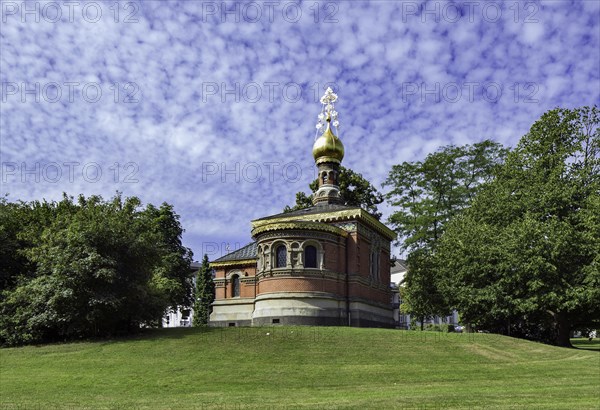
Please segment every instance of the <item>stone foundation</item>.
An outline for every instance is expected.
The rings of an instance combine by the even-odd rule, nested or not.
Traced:
[[[337,298],[331,295],[317,292],[280,292],[261,295],[255,299],[245,298],[238,298],[215,301],[210,319],[210,325],[215,327],[236,326],[304,325],[315,326],[341,326],[370,327],[394,327],[392,309],[367,303],[363,301],[353,301],[349,302],[350,316],[349,322],[347,312],[348,304],[346,300]]]

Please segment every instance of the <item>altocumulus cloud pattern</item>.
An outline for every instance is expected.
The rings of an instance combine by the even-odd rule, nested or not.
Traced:
[[[600,99],[600,1],[564,1],[520,2],[514,1],[428,2],[400,1],[346,2],[312,1],[304,2],[116,1],[46,2],[1,1],[1,193],[12,199],[58,199],[63,192],[111,195],[117,190],[153,203],[173,202],[187,231],[184,240],[198,255],[209,250],[213,259],[233,248],[249,241],[247,220],[278,212],[315,177],[310,152],[315,133],[314,122],[320,108],[318,98],[330,84],[339,95],[340,135],[347,149],[345,164],[380,186],[392,164],[417,160],[441,145],[471,143],[488,138],[513,146],[537,117],[550,108],[597,104]]]

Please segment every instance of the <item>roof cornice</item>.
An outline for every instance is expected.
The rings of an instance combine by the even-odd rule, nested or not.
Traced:
[[[253,228],[251,232],[252,237],[256,238],[259,235],[266,232],[281,230],[313,230],[331,233],[345,237],[348,237],[348,232],[338,227],[315,221],[297,220],[300,218],[292,218],[283,220],[278,218],[259,223],[255,226],[253,220]]]
[[[320,213],[315,213],[303,215],[296,215],[286,216],[285,214],[276,218],[264,219],[260,219],[252,221],[252,233],[253,237],[256,229],[269,224],[296,221],[307,221],[325,223],[340,222],[353,220],[357,220],[372,228],[390,240],[395,240],[397,236],[395,232],[367,212],[361,208],[354,208],[354,209],[334,211],[328,211]]]
[[[249,265],[256,264],[257,259],[246,259],[242,260],[233,260],[217,262],[212,262],[210,263],[210,267],[215,268],[227,266],[232,266]]]

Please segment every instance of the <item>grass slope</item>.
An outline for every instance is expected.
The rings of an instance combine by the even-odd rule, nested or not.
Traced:
[[[600,352],[560,348],[491,334],[451,334],[374,329],[297,327],[271,328],[179,329],[157,330],[135,339],[4,349],[0,350],[0,409],[104,408],[139,409],[263,409],[300,408],[304,409],[473,408],[568,408],[591,409],[600,407]]]
[[[590,350],[599,350],[600,352],[600,338],[597,338],[592,340],[588,340],[588,338],[572,338],[571,341],[572,345],[577,348],[581,349]]]

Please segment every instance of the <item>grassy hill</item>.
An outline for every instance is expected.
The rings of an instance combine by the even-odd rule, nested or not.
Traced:
[[[58,408],[81,409],[190,409],[322,409],[371,408],[375,409],[492,408],[568,408],[589,409],[600,408],[600,352],[559,348],[491,334],[451,334],[374,329],[303,327],[277,327],[273,328],[167,329],[153,331],[139,338],[108,341],[5,349],[0,350],[0,409],[47,409]]]

